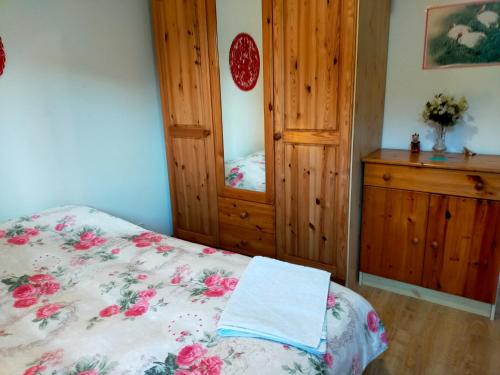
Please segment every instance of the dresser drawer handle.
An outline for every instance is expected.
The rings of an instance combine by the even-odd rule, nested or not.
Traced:
[[[391,175],[389,173],[385,173],[382,177],[384,181],[389,181],[391,179]]]
[[[435,250],[438,248],[438,242],[436,241],[432,241],[431,244],[431,248]]]
[[[239,216],[240,216],[241,219],[246,219],[249,215],[250,214],[246,211],[242,211],[244,212],[241,212]]]
[[[484,188],[484,183],[480,182],[477,182],[475,185],[475,189],[479,191],[483,190]]]
[[[415,237],[412,239],[412,243],[416,245],[419,243],[419,238]]]

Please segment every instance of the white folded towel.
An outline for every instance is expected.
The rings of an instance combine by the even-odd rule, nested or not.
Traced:
[[[323,355],[326,351],[326,327],[325,320],[327,299],[330,281],[330,273],[323,271],[263,257],[254,257],[240,279],[238,284],[220,318],[217,331],[220,336],[241,337],[252,337],[270,340],[296,347],[316,355]]]

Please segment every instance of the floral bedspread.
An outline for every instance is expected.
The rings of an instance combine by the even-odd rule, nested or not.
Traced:
[[[259,151],[242,158],[232,160],[225,163],[225,175],[226,185],[236,188],[255,191],[263,192],[266,190],[265,155],[264,151]]]
[[[247,338],[221,338],[216,335],[216,323],[250,258],[225,251],[221,251],[150,232],[132,224],[91,208],[66,206],[0,224],[0,374],[46,375],[165,374],[185,375],[250,374],[360,374],[368,362],[387,348],[384,328],[377,315],[361,296],[335,283],[331,284],[327,307],[328,353],[321,359],[290,347],[267,341]]]

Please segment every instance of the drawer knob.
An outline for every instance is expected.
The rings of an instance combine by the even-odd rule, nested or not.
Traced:
[[[417,244],[419,243],[419,238],[415,237],[412,239],[412,243],[416,245]]]
[[[482,182],[477,182],[475,185],[475,189],[479,191],[483,190],[484,186],[484,183]]]
[[[246,211],[242,211],[244,212],[241,212],[239,216],[240,216],[241,219],[246,219],[249,215],[250,214]]]
[[[248,241],[246,240],[241,240],[240,242],[241,246],[246,247],[248,245]]]
[[[384,173],[384,175],[382,177],[384,181],[389,181],[391,179],[391,175],[388,173]]]
[[[438,248],[438,242],[436,241],[432,241],[431,244],[431,248],[435,250]]]

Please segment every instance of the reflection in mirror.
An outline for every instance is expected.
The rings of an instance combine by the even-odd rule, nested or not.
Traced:
[[[264,145],[264,95],[262,65],[262,5],[261,0],[216,0],[217,18],[217,30],[222,121],[224,152],[225,176],[225,184],[230,187],[265,192],[266,177]]]

